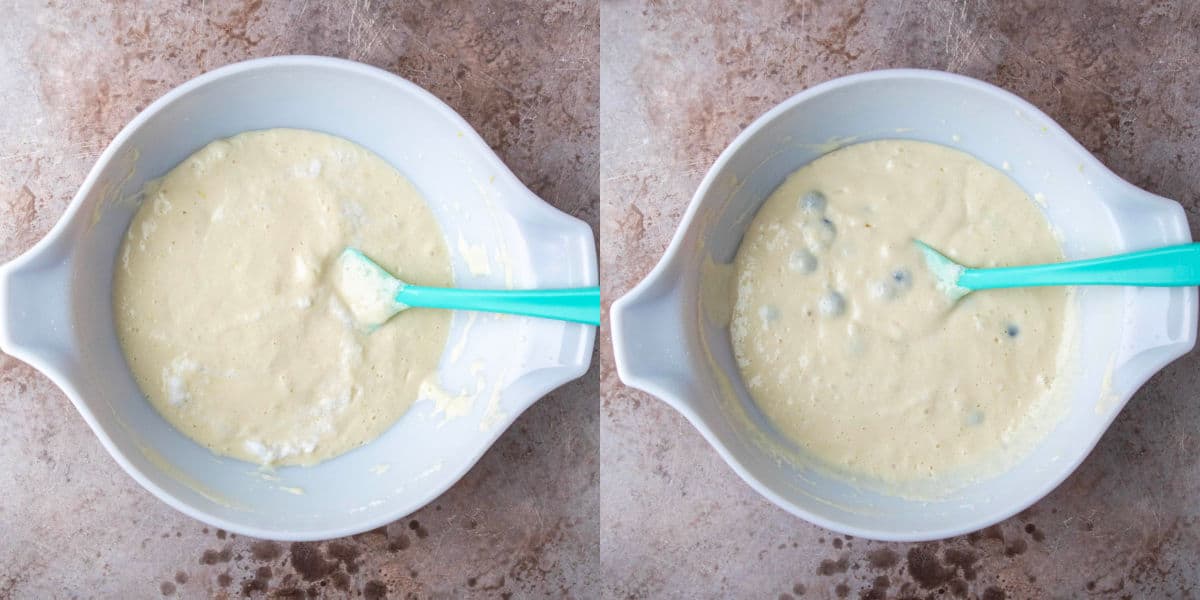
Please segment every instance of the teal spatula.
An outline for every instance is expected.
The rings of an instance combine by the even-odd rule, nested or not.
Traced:
[[[357,323],[365,329],[370,330],[381,325],[396,314],[411,307],[437,308],[504,313],[599,325],[600,317],[600,291],[598,287],[571,289],[527,290],[483,290],[428,287],[411,285],[393,276],[357,249],[347,247],[337,259],[334,275],[334,284],[337,292],[349,308]]]
[[[1185,244],[1093,259],[1039,265],[977,269],[962,266],[921,241],[914,240],[939,284],[954,300],[976,290],[1020,287],[1078,285],[1109,285],[1163,287],[1200,285],[1200,243]]]

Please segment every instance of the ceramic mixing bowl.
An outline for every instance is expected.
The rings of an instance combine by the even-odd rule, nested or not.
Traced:
[[[0,349],[38,368],[64,391],[117,462],[144,487],[175,508],[212,525],[250,536],[286,540],[322,539],[358,533],[388,523],[422,507],[459,479],[517,416],[541,396],[588,370],[596,328],[547,320],[455,313],[439,369],[440,385],[450,394],[464,393],[471,398],[463,415],[452,418],[434,399],[421,400],[377,441],[317,466],[268,470],[213,454],[169,426],[142,396],[127,367],[113,330],[111,279],[116,253],[144,182],[160,176],[208,142],[249,130],[279,127],[306,128],[343,137],[374,151],[407,176],[429,202],[451,249],[456,286],[464,287],[559,288],[597,285],[599,276],[591,227],[548,206],[521,184],[461,117],[427,91],[385,71],[343,60],[314,57],[278,57],[229,65],[183,84],[141,112],[106,149],[58,224],[33,249],[0,268]]]
[[[958,148],[1007,173],[1041,204],[1048,219],[1060,235],[1068,260],[1191,241],[1182,206],[1137,188],[1115,176],[1046,115],[1014,95],[980,81],[941,72],[898,70],[865,73],[830,81],[792,97],[754,122],[724,151],[702,181],[664,257],[644,281],[611,307],[615,362],[622,381],[666,401],[684,415],[748,484],[779,506],[811,522],[847,534],[880,540],[925,540],[953,536],[988,526],[1020,511],[1051,491],[1080,464],[1133,393],[1155,372],[1194,347],[1197,323],[1197,289],[1086,288],[1076,295],[1079,330],[1066,415],[1023,461],[998,476],[983,478],[946,496],[930,499],[910,499],[853,485],[839,477],[778,457],[784,443],[747,394],[734,360],[727,325],[706,295],[707,262],[729,264],[756,209],[789,173],[827,152],[850,143],[889,138],[921,140]]]

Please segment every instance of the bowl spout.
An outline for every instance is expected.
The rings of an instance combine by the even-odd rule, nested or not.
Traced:
[[[68,255],[61,251],[63,237],[56,237],[51,244],[40,244],[11,262],[0,265],[0,350],[33,366],[46,373],[75,369],[77,365],[77,345],[74,341],[73,326],[69,301],[70,297],[71,264]]]
[[[689,328],[685,322],[684,299],[677,277],[660,276],[648,278],[628,294],[612,304],[610,315],[614,347],[614,361],[620,378],[629,385],[661,398],[687,398],[678,389],[690,380]]]

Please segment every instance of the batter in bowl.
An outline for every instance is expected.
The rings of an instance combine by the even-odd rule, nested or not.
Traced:
[[[749,227],[736,256],[736,298],[730,330],[736,358],[749,393],[779,432],[833,470],[886,483],[904,483],[965,474],[1017,457],[1033,447],[1061,406],[1069,344],[1070,300],[1064,287],[976,292],[955,303],[936,287],[912,241],[918,237],[965,265],[988,267],[1061,261],[1063,254],[1047,221],[1027,195],[1007,176],[965,153],[931,143],[886,140],[853,145],[828,154],[793,173],[766,201]]]
[[[152,405],[177,429],[217,453],[261,464],[314,464],[369,442],[393,424],[415,401],[421,381],[436,369],[448,335],[450,311],[409,310],[370,334],[357,330],[329,281],[334,260],[346,246],[356,246],[393,273],[414,284],[450,287],[452,279],[448,250],[436,219],[413,185],[378,156],[346,140],[311,131],[276,129],[246,133],[211,143],[179,164],[163,178],[149,183],[120,250],[114,276],[114,307],[117,332],[131,371]]]

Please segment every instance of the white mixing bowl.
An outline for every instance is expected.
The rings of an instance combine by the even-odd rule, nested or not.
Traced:
[[[280,57],[245,62],[218,69],[179,86],[139,114],[109,145],[54,229],[30,251],[0,268],[0,349],[38,368],[64,391],[117,462],[144,487],[175,508],[212,525],[254,537],[288,540],[322,539],[358,533],[405,516],[432,500],[460,478],[521,412],[546,393],[586,371],[592,355],[595,327],[528,318],[455,314],[439,368],[440,384],[451,393],[465,391],[474,399],[466,415],[448,420],[433,400],[420,401],[397,424],[371,444],[319,465],[264,471],[252,465],[212,454],[171,427],[146,401],[129,372],[114,333],[110,282],[118,246],[137,206],[134,200],[146,180],[158,177],[208,142],[249,130],[282,127],[311,129],[343,137],[376,152],[408,177],[431,205],[451,250],[456,285],[463,287],[584,287],[599,283],[594,240],[589,226],[548,206],[522,185],[460,116],[428,92],[390,73],[353,62],[322,57]],[[479,252],[487,253],[487,265],[480,265]]]
[[[743,479],[777,505],[809,521],[840,532],[873,539],[910,541],[944,538],[979,529],[1009,517],[1046,495],[1080,464],[1136,389],[1158,370],[1194,347],[1197,323],[1197,289],[1087,288],[1076,295],[1080,327],[1074,377],[1067,414],[1026,459],[1002,474],[979,481],[936,500],[913,500],[864,489],[829,474],[778,458],[785,444],[747,395],[732,353],[727,326],[703,305],[705,260],[730,264],[748,224],[762,202],[791,172],[825,153],[849,143],[889,138],[923,140],[958,148],[1002,169],[1044,205],[1045,216],[1061,235],[1067,258],[1076,259],[1191,241],[1181,205],[1136,188],[1112,174],[1045,114],[1016,96],[976,80],[940,72],[895,70],[865,73],[831,81],[794,96],[755,121],[722,153],[699,187],[664,257],[646,279],[612,306],[611,314],[616,366],[623,382],[663,399],[689,419]]]

